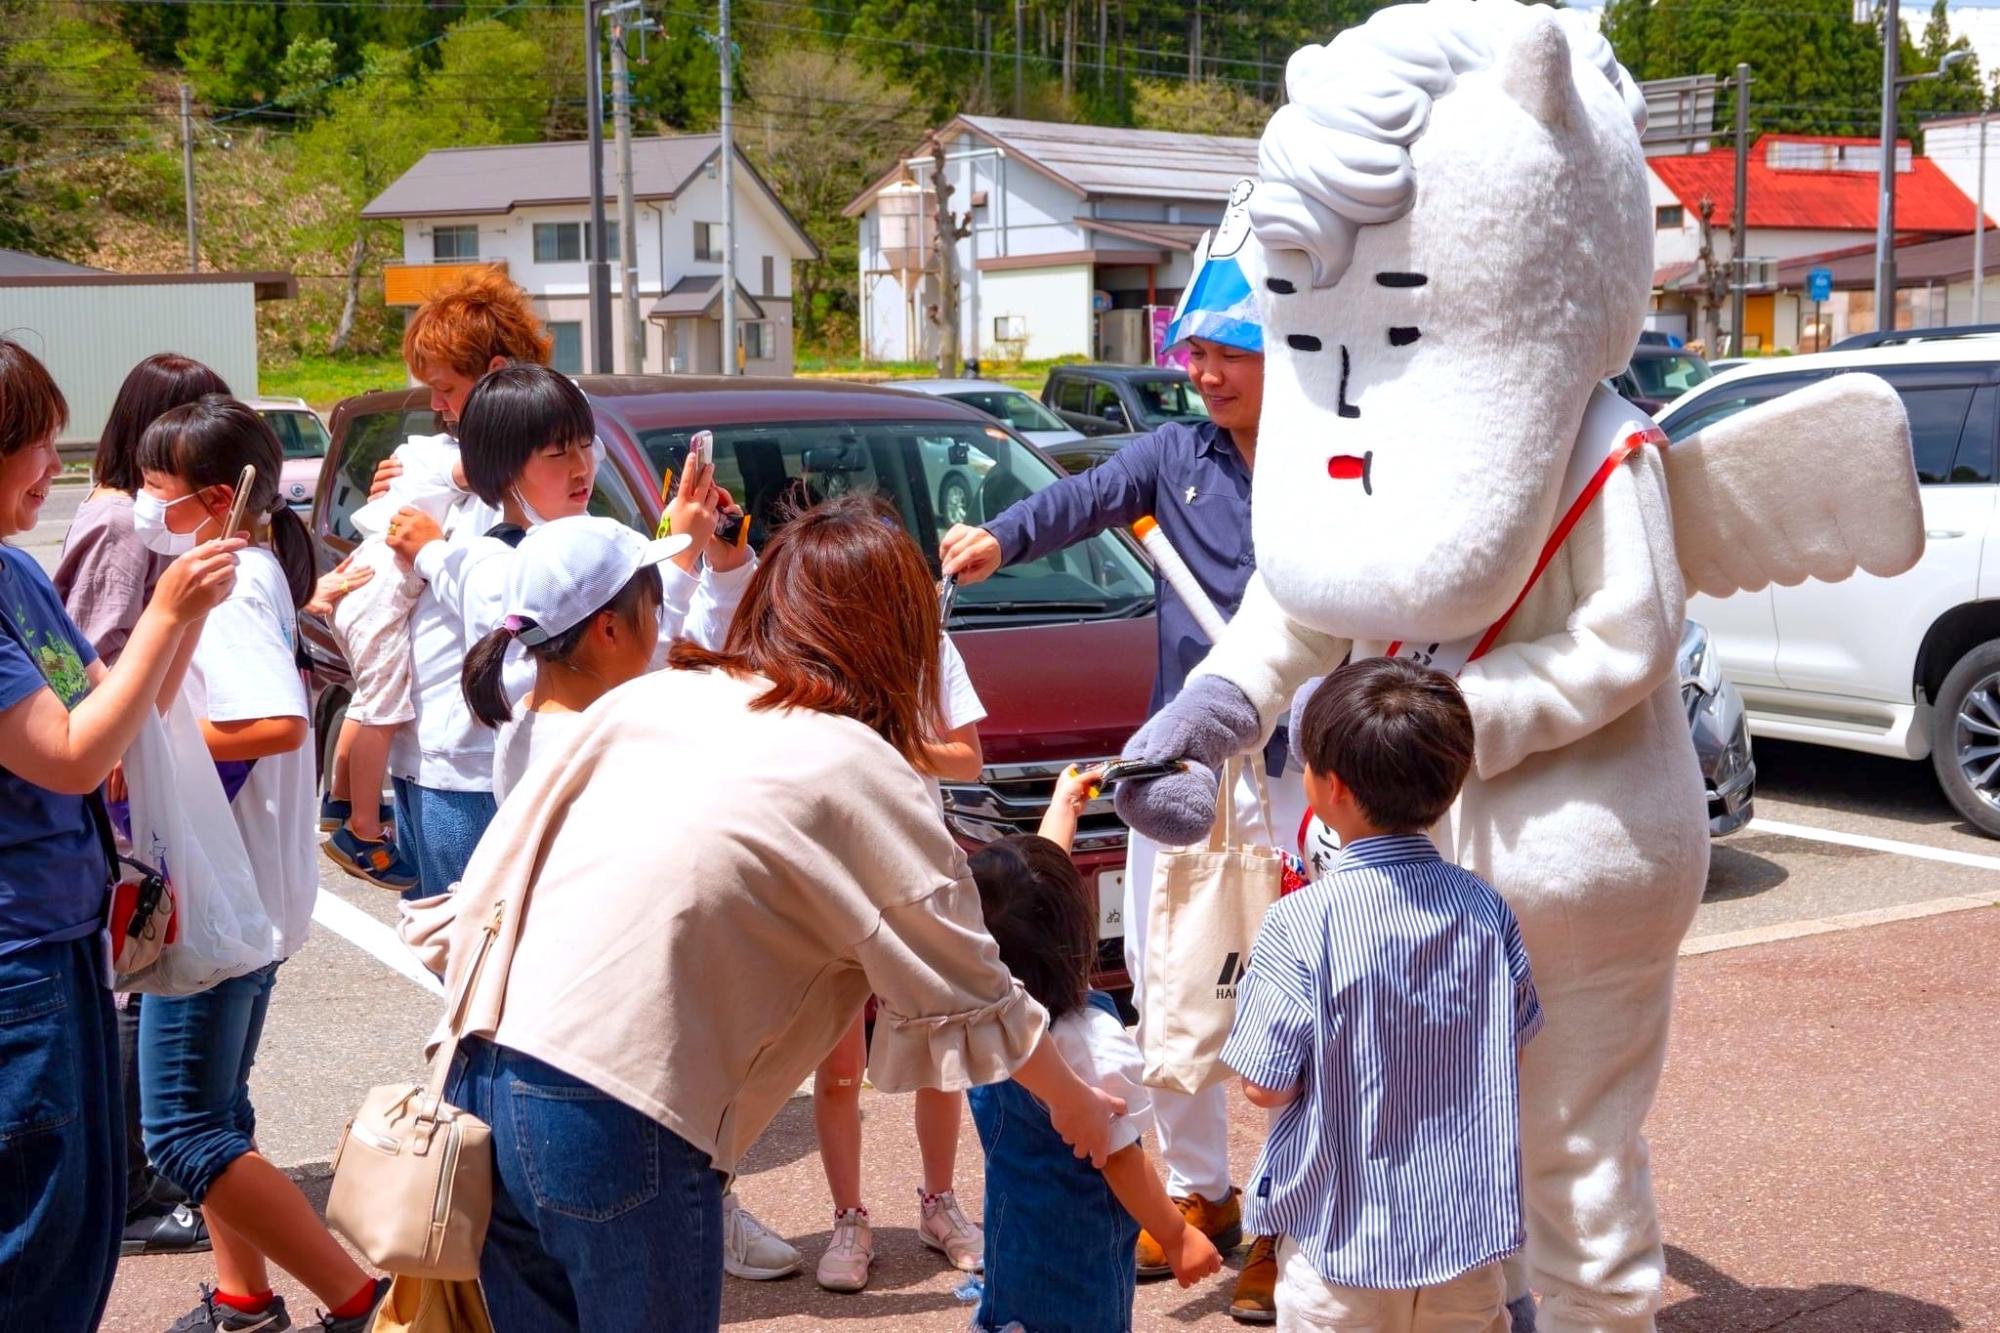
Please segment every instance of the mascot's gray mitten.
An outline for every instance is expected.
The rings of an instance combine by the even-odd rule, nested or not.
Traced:
[[[1158,842],[1175,847],[1206,840],[1215,820],[1219,772],[1227,759],[1255,747],[1263,731],[1256,710],[1241,690],[1220,677],[1204,676],[1193,681],[1130,738],[1122,757],[1146,762],[1187,761],[1189,770],[1150,781],[1119,785],[1114,796],[1117,812],[1129,825]]]

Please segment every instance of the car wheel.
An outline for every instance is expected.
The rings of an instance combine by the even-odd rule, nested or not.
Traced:
[[[2000,640],[1979,645],[1960,659],[1944,680],[1934,705],[1932,720],[1932,758],[1939,784],[1958,813],[1989,837],[2000,837]]]
[[[971,488],[962,476],[950,475],[940,484],[938,509],[940,517],[948,524],[957,525],[970,523],[972,507]]]

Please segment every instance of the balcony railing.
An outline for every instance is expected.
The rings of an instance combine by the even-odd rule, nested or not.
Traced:
[[[420,305],[441,288],[474,271],[492,269],[504,275],[507,271],[506,259],[478,259],[421,263],[395,261],[384,265],[384,303],[391,307]]]

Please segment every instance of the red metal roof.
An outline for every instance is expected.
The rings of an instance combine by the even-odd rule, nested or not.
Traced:
[[[1752,146],[1746,170],[1751,228],[1872,231],[1876,227],[1878,175],[1873,171],[1772,169],[1765,158],[1773,142],[1873,145],[1873,140],[1824,136],[1769,136]],[[1975,206],[1930,159],[1919,156],[1913,159],[1911,171],[1896,174],[1896,223],[1898,232],[1971,232]],[[1714,229],[1725,230],[1733,221],[1735,160],[1733,150],[1719,149],[1700,154],[1649,157],[1648,164],[1681,202],[1692,222],[1704,195],[1715,202]]]

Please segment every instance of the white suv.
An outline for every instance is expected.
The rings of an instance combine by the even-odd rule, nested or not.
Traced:
[[[1860,574],[1838,585],[1810,582],[1723,598],[1692,598],[1688,615],[1706,625],[1748,709],[1753,736],[1815,743],[1912,760],[1930,757],[1943,790],[1959,813],[1989,836],[2000,837],[2000,518],[1996,518],[1996,452],[2000,452],[2000,339],[1972,338],[1757,359],[1692,389],[1659,414],[1669,438],[1682,439],[1715,421],[1835,373],[1865,371],[1882,377],[1899,392],[1908,411],[1926,526],[1926,553],[1913,569],[1893,579]]]

